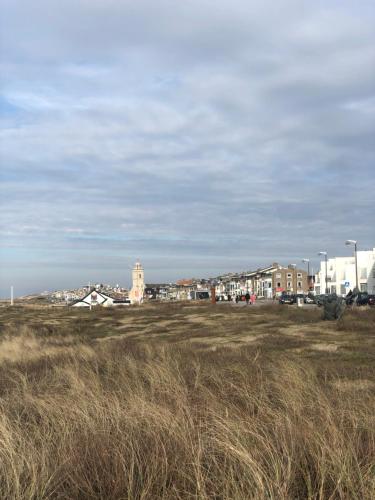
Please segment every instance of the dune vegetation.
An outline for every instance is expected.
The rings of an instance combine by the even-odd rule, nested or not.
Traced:
[[[20,323],[22,309],[1,308],[0,372],[0,498],[9,499],[297,499],[371,499],[375,497],[375,310],[347,312],[339,322],[327,324],[320,321],[319,312],[278,307],[217,309],[204,306],[166,306],[141,310],[78,312],[75,321],[71,311],[26,311]],[[173,327],[174,316],[185,314],[185,331],[178,337]],[[106,332],[91,335],[93,316]],[[139,336],[133,325],[142,320]],[[148,322],[154,329],[144,331]],[[198,343],[199,333],[204,340]]]

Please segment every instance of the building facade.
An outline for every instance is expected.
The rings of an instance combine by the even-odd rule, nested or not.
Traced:
[[[260,269],[251,275],[252,283],[252,287],[255,293],[259,297],[269,299],[280,296],[283,293],[308,293],[309,289],[308,287],[307,272],[303,270],[298,269],[294,266],[283,267],[277,263],[273,263],[272,265],[266,268]]]
[[[74,307],[88,307],[90,308],[98,306],[108,307],[115,306],[126,306],[130,305],[130,300],[122,298],[123,299],[112,297],[94,288],[88,292],[85,296],[75,301],[72,305]]]
[[[351,290],[353,291],[356,286],[356,269],[354,256],[336,257],[327,259],[327,283],[328,293],[335,293],[340,296],[345,296]],[[357,252],[358,287],[361,292],[367,292],[370,294],[375,294],[375,247],[371,250]],[[326,265],[324,260],[320,264],[320,269],[315,278],[315,284],[314,288],[316,294],[324,294],[326,285]]]
[[[309,289],[308,279],[306,271],[299,269],[295,268],[295,266],[289,266],[287,267],[280,267],[272,273],[272,287],[276,296],[277,296],[284,292],[289,293],[308,293]]]
[[[306,271],[298,269],[294,266],[284,267],[276,263],[274,263],[269,266],[252,272],[234,274],[230,274],[219,277],[216,286],[216,296],[227,295],[233,296],[246,294],[247,292],[256,294],[258,298],[271,299],[280,295],[284,292],[293,293],[308,293],[309,289],[307,275]]]

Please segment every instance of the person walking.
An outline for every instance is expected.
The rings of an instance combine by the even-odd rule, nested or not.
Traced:
[[[252,305],[254,305],[256,300],[256,296],[255,293],[252,293],[250,299]]]
[[[248,291],[245,296],[246,304],[249,305],[250,297],[250,295]]]

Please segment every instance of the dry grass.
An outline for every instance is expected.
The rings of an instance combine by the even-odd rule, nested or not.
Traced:
[[[312,352],[307,348],[297,355],[294,342],[305,343],[310,328],[321,324],[311,311],[300,321],[301,311],[278,309],[283,329],[300,323],[307,333],[305,337],[276,340],[276,333],[232,348],[234,331],[228,331],[228,346],[197,348],[195,343],[186,342],[187,332],[182,332],[184,341],[177,342],[172,332],[168,343],[162,333],[149,342],[120,337],[104,342],[89,341],[86,331],[69,335],[60,317],[61,335],[58,328],[39,334],[36,325],[19,329],[7,317],[0,349],[0,499],[158,499],[230,499],[372,499],[375,495],[375,366],[345,352]],[[231,321],[236,326],[248,316],[254,324],[254,336],[269,327],[277,309],[234,312]],[[197,323],[197,315],[211,321],[225,322],[225,309],[207,309],[200,307],[188,311],[173,308],[168,317],[195,315],[188,328]],[[370,318],[349,313],[347,322],[360,321],[359,339],[373,339],[374,332],[365,328]],[[352,326],[345,326],[345,319],[330,326],[336,342],[345,334],[356,340]],[[135,320],[144,321],[141,310],[115,313],[114,324],[119,324],[128,315]],[[145,310],[145,316],[167,320],[166,310]],[[248,335],[252,331],[248,323],[241,332]],[[96,312],[97,316],[109,318],[109,312]],[[312,344],[320,344],[315,329]],[[322,344],[328,340],[322,331]]]

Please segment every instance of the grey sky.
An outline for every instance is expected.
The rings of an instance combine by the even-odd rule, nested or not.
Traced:
[[[375,200],[375,5],[371,2],[240,1],[62,0],[3,0],[1,27],[1,161],[1,294],[6,295],[12,282],[20,293],[78,285],[89,280],[129,284],[129,267],[138,256],[145,265],[147,281],[167,281],[186,276],[211,276],[223,271],[249,269],[277,261],[287,264],[309,256],[317,265],[319,249],[339,256],[350,251],[342,245],[346,238],[358,239],[361,249],[375,246],[374,204]]]

